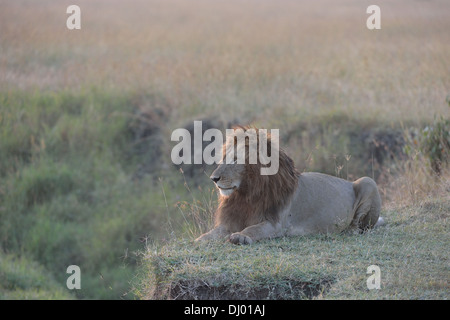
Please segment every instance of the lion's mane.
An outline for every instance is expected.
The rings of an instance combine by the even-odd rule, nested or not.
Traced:
[[[279,219],[279,215],[282,208],[289,202],[297,187],[299,174],[295,167],[292,159],[277,145],[276,146],[279,150],[279,171],[274,175],[261,175],[260,170],[262,166],[258,156],[258,160],[256,164],[249,164],[248,157],[248,141],[247,138],[245,143],[246,151],[246,158],[245,169],[239,189],[228,197],[219,196],[219,205],[216,214],[216,225],[223,225],[227,226],[230,232],[238,232],[249,226],[259,223],[266,220],[276,223]],[[267,149],[270,157],[271,152],[271,136],[267,133]],[[252,127],[244,127],[238,126],[233,128],[246,130]],[[260,133],[257,128],[253,128],[257,133]],[[227,143],[226,142],[223,147],[225,151]],[[259,144],[259,134],[257,135]],[[236,144],[236,138],[233,143]]]

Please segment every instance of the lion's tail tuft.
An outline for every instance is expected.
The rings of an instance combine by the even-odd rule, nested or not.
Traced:
[[[380,216],[374,227],[376,228],[377,227],[383,226],[387,223],[386,222],[384,218]]]

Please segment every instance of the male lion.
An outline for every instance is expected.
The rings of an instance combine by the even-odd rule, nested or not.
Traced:
[[[260,175],[260,168],[265,166],[259,161],[259,154],[257,164],[249,164],[247,151],[244,164],[227,164],[223,160],[210,177],[214,182],[219,191],[219,204],[215,217],[215,228],[199,237],[195,241],[218,239],[226,239],[235,244],[250,244],[261,239],[285,236],[304,235],[319,233],[337,233],[346,230],[361,232],[373,227],[382,221],[380,217],[381,201],[376,183],[370,177],[364,177],[352,182],[325,174],[304,172],[300,174],[296,169],[293,162],[282,149],[277,146],[279,154],[279,169],[275,175]],[[224,144],[224,155],[228,144],[233,150],[236,146],[236,138]],[[267,151],[271,152],[270,135],[267,135]],[[250,127],[239,127],[245,131]],[[248,140],[244,147],[248,150]]]

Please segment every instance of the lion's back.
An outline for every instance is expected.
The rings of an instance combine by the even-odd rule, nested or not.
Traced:
[[[353,205],[355,201],[355,195],[352,182],[335,177],[320,173],[307,172],[300,175],[298,183],[298,187],[293,197],[287,220],[290,233],[307,234],[321,232],[339,232],[346,228],[351,222],[353,217]]]

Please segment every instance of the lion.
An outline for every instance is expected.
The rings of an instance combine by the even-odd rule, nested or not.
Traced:
[[[353,182],[321,173],[309,172],[299,173],[290,157],[276,144],[279,154],[279,171],[273,175],[260,175],[260,168],[264,166],[258,157],[257,163],[249,164],[247,151],[244,164],[233,163],[228,165],[223,159],[210,177],[219,191],[219,203],[215,216],[215,225],[213,229],[197,238],[196,241],[224,239],[234,244],[251,244],[256,241],[286,236],[299,236],[323,233],[340,233],[348,230],[361,233],[385,222],[380,218],[381,200],[377,186],[373,179],[365,176]],[[223,146],[224,154],[227,146],[235,148],[236,139],[225,142]],[[267,150],[271,152],[271,137],[267,133]],[[233,127],[246,131],[251,127]],[[248,143],[246,139],[245,146],[248,151]]]

